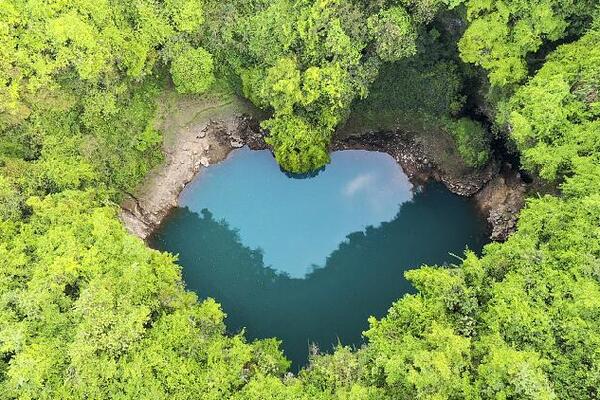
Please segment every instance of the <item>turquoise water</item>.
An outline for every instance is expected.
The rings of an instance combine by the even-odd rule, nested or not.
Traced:
[[[331,164],[311,176],[289,176],[281,171],[268,151],[253,151],[244,148],[235,152],[225,161],[202,171],[180,196],[180,207],[176,208],[150,240],[153,247],[178,254],[187,287],[197,292],[200,298],[212,297],[219,301],[228,315],[227,326],[232,333],[244,328],[248,338],[278,337],[283,340],[283,349],[296,368],[305,363],[309,344],[316,343],[322,351],[328,351],[336,344],[361,346],[361,332],[366,329],[368,316],[382,317],[393,301],[412,290],[403,276],[404,271],[425,264],[446,264],[455,261],[449,252],[460,254],[467,247],[479,252],[486,241],[486,224],[468,200],[452,194],[439,184],[430,184],[416,191],[395,161],[388,154],[363,151],[333,152]]]

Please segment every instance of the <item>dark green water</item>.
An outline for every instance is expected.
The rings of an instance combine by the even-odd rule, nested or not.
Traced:
[[[240,149],[222,163],[205,169],[182,193],[179,205],[150,240],[153,247],[178,254],[187,287],[197,292],[201,298],[212,297],[219,301],[228,315],[227,326],[232,333],[245,327],[247,338],[277,337],[283,340],[283,349],[296,368],[305,364],[309,343],[317,343],[321,350],[328,351],[336,344],[361,346],[361,332],[366,329],[368,316],[382,317],[394,300],[411,291],[411,285],[402,277],[405,270],[425,264],[446,264],[455,261],[448,253],[461,253],[467,247],[478,252],[486,241],[486,225],[468,200],[452,194],[440,184],[430,184],[416,192],[392,157],[382,153],[362,151],[333,152],[331,164],[313,177],[291,177],[282,173],[269,152]]]

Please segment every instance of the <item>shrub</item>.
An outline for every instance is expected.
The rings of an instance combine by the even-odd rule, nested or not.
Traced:
[[[462,118],[457,121],[450,122],[446,127],[455,140],[458,151],[466,164],[471,167],[476,168],[481,168],[487,163],[490,157],[490,148],[489,137],[486,131],[481,124],[468,118]]]
[[[177,91],[181,93],[194,93],[198,94],[206,92],[215,81],[213,59],[210,53],[202,48],[187,48],[179,54],[175,56],[171,63],[170,72]]]

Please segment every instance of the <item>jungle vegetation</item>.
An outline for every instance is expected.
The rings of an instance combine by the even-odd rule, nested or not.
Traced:
[[[600,16],[596,0],[167,0],[8,0],[0,2],[0,397],[14,399],[596,399],[600,385]],[[142,241],[126,233],[116,216],[122,193],[133,189],[161,158],[162,134],[154,128],[157,97],[170,84],[182,93],[202,94],[218,80],[224,81],[271,115],[263,124],[277,160],[288,171],[301,172],[320,167],[328,161],[327,146],[333,134],[353,110],[369,115],[383,101],[393,111],[444,127],[455,140],[466,162],[476,169],[488,161],[492,134],[516,147],[524,169],[556,188],[556,195],[534,195],[521,213],[517,231],[506,242],[489,244],[480,257],[468,252],[452,267],[423,266],[406,274],[418,291],[395,302],[384,319],[371,321],[363,349],[337,348],[333,353],[315,355],[301,372],[293,377],[275,339],[246,342],[243,333],[226,335],[223,312],[214,300],[200,300],[185,289],[175,257],[147,248]],[[474,98],[484,111],[475,117],[467,112]]]

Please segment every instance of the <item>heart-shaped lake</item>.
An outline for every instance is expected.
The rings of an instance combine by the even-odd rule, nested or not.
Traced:
[[[153,247],[178,254],[188,288],[196,291],[201,298],[212,297],[219,301],[228,315],[227,326],[233,332],[245,327],[248,338],[277,337],[282,339],[285,352],[297,367],[305,362],[309,343],[316,343],[324,350],[330,350],[333,344],[359,345],[369,316],[381,317],[394,300],[411,290],[403,275],[404,271],[425,264],[443,264],[454,261],[449,252],[460,253],[467,247],[478,252],[486,241],[486,225],[469,200],[452,194],[439,184],[430,184],[416,191],[393,158],[384,153],[363,151],[333,152],[331,164],[311,176],[290,176],[282,172],[269,151],[252,151],[245,148],[236,151],[224,162],[205,169],[185,188],[180,197],[180,204],[150,240]]]

